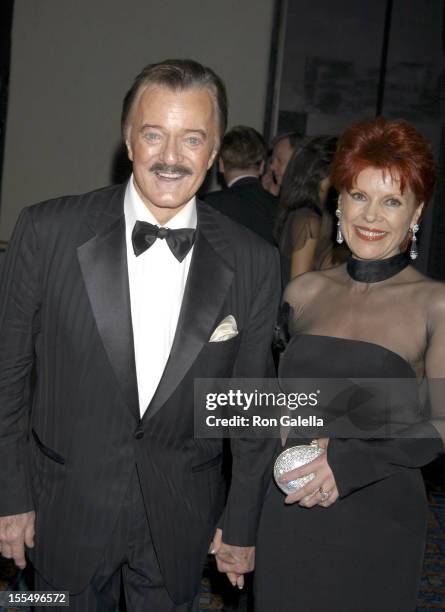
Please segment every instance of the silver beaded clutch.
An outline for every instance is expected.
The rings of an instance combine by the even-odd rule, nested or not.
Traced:
[[[315,478],[315,473],[311,473],[303,477],[291,481],[287,483],[280,483],[279,478],[288,472],[299,467],[307,464],[315,459],[323,453],[324,449],[319,446],[317,441],[315,440],[308,445],[301,445],[288,448],[281,453],[277,458],[274,465],[274,477],[278,486],[285,494],[289,494],[301,488]]]

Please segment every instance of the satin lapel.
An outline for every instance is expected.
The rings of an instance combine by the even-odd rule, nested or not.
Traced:
[[[214,247],[223,245],[226,241],[219,227],[211,224],[216,213],[207,210],[207,205],[198,204],[198,231],[191,264],[172,349],[162,377],[154,396],[143,418],[148,420],[159,410],[176,389],[203,347],[208,341],[213,330],[224,301],[233,279],[233,269]],[[190,389],[190,394],[195,391]]]
[[[131,316],[125,236],[125,224],[122,208],[121,213],[117,218],[108,216],[106,227],[101,229],[97,235],[78,248],[78,257],[91,306],[101,338],[111,365],[120,386],[124,400],[135,417],[139,420],[139,408]],[[101,221],[97,217],[96,226]]]

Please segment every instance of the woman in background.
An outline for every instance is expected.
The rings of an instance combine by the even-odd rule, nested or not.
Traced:
[[[335,149],[337,138],[329,136],[318,136],[306,140],[295,151],[287,167],[283,180],[280,195],[280,213],[277,220],[276,235],[281,257],[283,288],[293,278],[308,271],[328,268],[332,266],[332,249],[334,245],[334,220],[333,213],[327,205],[330,188],[329,172]]]
[[[433,460],[442,451],[445,437],[445,394],[439,379],[445,379],[445,285],[427,278],[409,264],[417,255],[416,236],[424,207],[433,193],[434,165],[430,147],[419,133],[404,122],[389,122],[381,118],[352,126],[340,138],[330,177],[338,193],[338,240],[345,240],[352,253],[346,264],[328,270],[309,273],[294,279],[285,290],[284,301],[289,304],[291,339],[281,358],[279,372],[282,389],[287,392],[291,377],[310,378],[403,380],[387,394],[384,386],[380,404],[374,402],[361,414],[365,431],[374,421],[379,407],[404,429],[404,437],[366,439],[333,437],[318,441],[326,450],[318,459],[284,476],[286,482],[314,472],[316,477],[301,489],[285,497],[272,483],[262,511],[257,541],[256,576],[256,612],[300,610],[306,612],[411,612],[415,611],[425,545],[427,508],[423,479],[419,468]],[[428,422],[418,398],[418,385],[425,377],[430,383],[432,414]],[[288,440],[287,446],[303,443]]]

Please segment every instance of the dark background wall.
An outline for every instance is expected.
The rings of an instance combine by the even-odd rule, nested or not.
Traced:
[[[0,194],[1,192],[1,170],[3,166],[4,147],[5,141],[7,113],[10,63],[11,39],[11,32],[13,9],[13,0],[4,0],[0,4]],[[0,242],[0,252],[5,244]]]

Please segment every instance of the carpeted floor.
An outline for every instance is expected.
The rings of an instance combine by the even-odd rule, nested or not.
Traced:
[[[430,514],[429,515],[427,544],[425,554],[423,572],[419,594],[418,605],[417,611],[445,609],[445,492],[433,492],[429,493]]]

